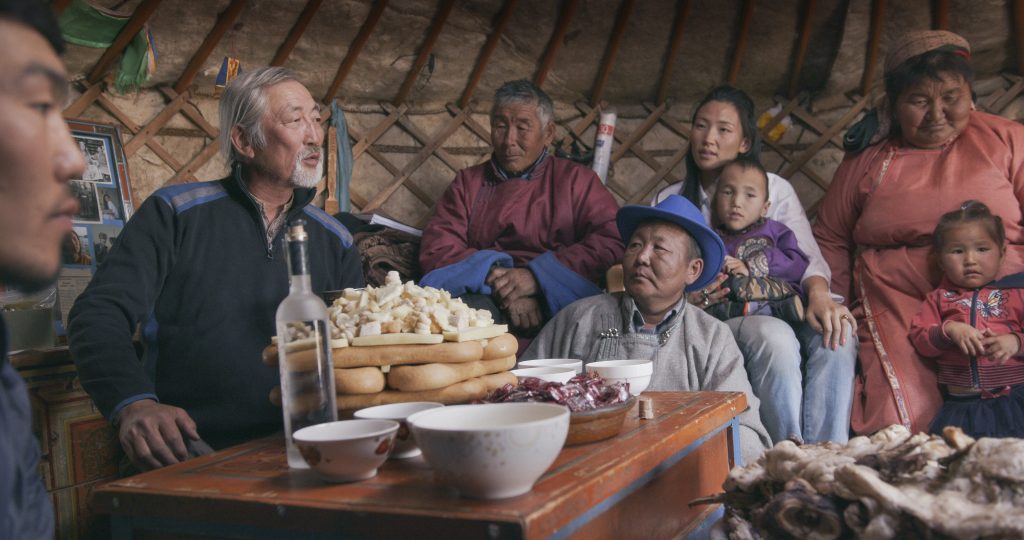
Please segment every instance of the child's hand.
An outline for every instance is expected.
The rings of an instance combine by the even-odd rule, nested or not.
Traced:
[[[943,323],[943,331],[955,345],[957,345],[964,354],[975,356],[981,355],[985,353],[985,349],[982,342],[983,336],[982,332],[968,324],[954,321]]]
[[[749,275],[749,270],[745,263],[737,258],[730,256],[726,256],[723,265],[723,269],[727,274],[736,275]]]
[[[1011,357],[1017,354],[1020,350],[1020,341],[1015,334],[1010,334],[996,335],[989,329],[984,329],[982,342],[986,354],[999,365],[1003,364]]]

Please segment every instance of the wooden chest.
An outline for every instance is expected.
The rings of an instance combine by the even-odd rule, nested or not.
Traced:
[[[112,427],[100,414],[80,385],[74,366],[65,348],[44,352],[27,352],[11,356],[12,364],[26,380],[33,411],[33,430],[40,442],[42,457],[40,469],[46,489],[50,492],[55,508],[57,538],[64,539],[90,538],[95,524],[89,502],[92,490],[97,484],[116,477],[121,451]]]

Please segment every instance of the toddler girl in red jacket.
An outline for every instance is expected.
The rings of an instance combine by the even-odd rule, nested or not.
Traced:
[[[944,426],[959,426],[972,437],[1024,437],[1024,359],[1021,355],[1024,341],[1024,274],[1014,274],[997,281],[1005,251],[1005,233],[1001,219],[980,202],[967,200],[958,210],[942,215],[933,235],[933,246],[945,276],[939,288],[929,293],[912,323],[909,338],[922,357],[935,358],[939,383],[945,386],[945,404],[931,424],[931,432],[939,434]]]

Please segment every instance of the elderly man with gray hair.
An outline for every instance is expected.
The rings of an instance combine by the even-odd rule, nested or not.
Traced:
[[[320,108],[306,88],[286,69],[274,67],[251,70],[229,84],[220,102],[221,145],[231,163],[231,175],[218,181],[190,183],[162,188],[148,198],[120,234],[119,242],[70,311],[69,342],[83,385],[101,411],[118,429],[119,439],[129,459],[140,469],[156,468],[183,460],[200,451],[203,440],[217,449],[282,429],[282,415],[267,398],[279,379],[277,369],[262,364],[261,353],[275,332],[274,311],[289,290],[283,238],[284,223],[301,217],[306,222],[312,283],[314,292],[364,286],[359,255],[346,228],[311,203],[322,174],[323,158]],[[144,352],[140,359],[131,339],[140,326]]]
[[[519,337],[533,336],[547,319],[577,299],[600,293],[598,286],[607,269],[621,258],[624,249],[614,222],[618,204],[593,171],[574,162],[548,155],[547,146],[552,143],[555,131],[552,101],[543,91],[527,80],[509,81],[497,90],[490,117],[493,154],[489,161],[460,171],[436,206],[435,213],[423,232],[419,259],[425,275],[421,284],[447,289],[474,307],[491,310],[497,322],[509,322]]]

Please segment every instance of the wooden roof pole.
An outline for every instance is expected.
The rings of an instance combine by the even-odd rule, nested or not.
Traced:
[[[274,57],[269,64],[272,66],[279,66],[283,65],[305,31],[312,18],[321,5],[323,0],[309,0],[288,35],[287,38],[278,49]]]
[[[738,76],[742,60],[748,40],[754,6],[754,0],[743,0],[740,23],[736,45],[726,81],[731,85],[735,83]]]
[[[324,103],[330,103],[337,93],[354,64],[388,4],[388,0],[377,0],[350,46],[335,76],[324,97]]]
[[[811,22],[813,18],[816,5],[816,0],[805,0],[803,14],[803,18],[793,69],[790,80],[788,95],[789,99],[797,96],[800,75],[805,61],[812,27]]]
[[[54,0],[51,4],[51,9],[58,15],[62,14],[65,9],[71,4],[71,0]]]
[[[574,16],[577,6],[579,0],[565,0],[560,13],[558,21],[546,48],[538,69],[533,78],[534,84],[541,88],[549,72],[553,65],[557,52],[561,45],[567,32],[569,24]]]
[[[214,27],[206,37],[200,47],[194,55],[178,80],[172,87],[178,94],[184,92],[196,77],[204,63],[222,38],[231,27],[235,20],[247,3],[247,0],[232,0],[231,4],[220,14]]]
[[[485,68],[498,44],[510,18],[510,14],[519,0],[506,0],[505,4],[497,19],[494,29],[489,37],[471,74],[468,84],[458,102],[459,108],[464,108],[469,102],[472,97],[481,78]]]
[[[861,85],[861,91],[862,95],[867,95],[874,81],[875,71],[878,60],[878,55],[886,4],[886,0],[872,0],[871,18],[868,47],[868,52]]]
[[[144,0],[136,9],[126,24],[119,33],[111,46],[107,49],[87,76],[86,81],[91,85],[100,81],[117,58],[134,38],[153,14],[160,3],[160,0]]]
[[[690,5],[689,0],[679,0],[677,8],[677,12],[671,38],[657,90],[656,99],[656,103],[660,105],[667,99],[669,82],[678,54],[685,25],[688,18]]]
[[[932,4],[933,12],[933,29],[940,30],[949,30],[950,26],[949,15],[949,0],[933,0]]]
[[[413,85],[418,77],[432,50],[443,28],[445,23],[455,4],[455,0],[444,0],[439,9],[429,33],[426,39],[421,47],[418,55],[399,90],[392,103],[398,105],[405,102],[412,90]]]
[[[1012,5],[1014,36],[1016,54],[1016,58],[1018,74],[1024,74],[1024,0],[1014,0]]]
[[[166,123],[185,107],[190,96],[189,88],[203,64],[224,35],[230,28],[246,4],[246,0],[232,0],[231,4],[220,14],[213,28],[198,49],[173,87],[173,97],[169,103],[125,145],[125,155],[131,155],[144,145],[149,145],[152,139]],[[191,179],[202,164],[209,160],[219,149],[219,140],[215,138],[173,175],[164,185],[169,185]]]
[[[590,104],[594,106],[601,102],[606,84],[624,33],[629,18],[635,4],[635,0],[624,0],[618,15],[608,44],[606,50],[605,55],[593,88],[591,95]]]

